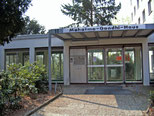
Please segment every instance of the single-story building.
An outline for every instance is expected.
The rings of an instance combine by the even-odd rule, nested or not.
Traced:
[[[154,24],[144,24],[140,25],[115,25],[92,27],[64,28],[62,29],[50,29],[47,35],[20,35],[13,39],[10,43],[0,46],[0,70],[7,70],[7,65],[14,63],[21,63],[24,65],[28,60],[31,64],[36,60],[45,65],[48,70],[49,81],[58,81],[64,83],[64,85],[69,85],[73,83],[101,83],[105,84],[112,83],[140,83],[144,85],[150,85],[150,83],[154,82]]]

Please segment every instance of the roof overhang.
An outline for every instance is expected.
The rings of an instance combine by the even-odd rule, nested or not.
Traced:
[[[49,30],[49,33],[63,40],[76,40],[74,41],[91,40],[103,39],[114,38],[134,38],[143,37],[147,37],[153,33],[154,33],[154,24],[143,24],[141,25],[113,25],[105,26],[89,27],[85,27],[69,28],[53,29]]]

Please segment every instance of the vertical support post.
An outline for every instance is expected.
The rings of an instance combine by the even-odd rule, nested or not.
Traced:
[[[64,63],[63,67],[64,77],[64,85],[70,85],[69,71],[69,46],[66,40],[64,43],[64,47],[63,52],[64,50],[63,54],[64,52],[63,56],[64,54],[64,62],[62,63]]]
[[[104,83],[106,86],[107,82],[107,76],[106,73],[107,75],[106,70],[107,72],[106,61],[107,61],[106,58],[106,49],[104,47],[103,51],[103,55],[104,63]]]
[[[136,80],[140,80],[141,78],[141,72],[142,64],[140,54],[140,48],[138,47],[135,48],[135,52],[136,66],[136,73],[135,71],[136,75]]]
[[[60,72],[59,77],[61,80],[61,53],[59,53],[59,59],[60,65],[59,63],[60,67]]]
[[[148,86],[150,85],[150,81],[149,70],[149,55],[148,42],[147,37],[146,40],[142,43],[142,47],[143,59],[143,85]]]
[[[35,59],[35,49],[36,48],[32,47],[29,49],[30,57],[29,55],[30,61],[30,63],[34,63]]]
[[[52,90],[51,76],[51,34],[49,30],[48,39],[48,76],[49,88],[49,92],[53,91]]]
[[[122,57],[123,69],[123,82],[125,85],[126,81],[125,70],[125,50],[123,46],[122,51]]]
[[[5,62],[6,58],[5,60],[5,52],[4,48],[0,46],[0,71],[4,70],[6,66],[4,65],[6,65]]]

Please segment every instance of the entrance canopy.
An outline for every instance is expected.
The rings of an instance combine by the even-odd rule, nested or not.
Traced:
[[[113,38],[122,38],[143,37],[147,37],[153,33],[154,31],[154,24],[144,24],[140,25],[112,25],[106,26],[88,27],[84,27],[70,28],[52,29],[48,32],[56,37],[57,37],[63,40],[77,40],[75,41],[88,40],[104,39]]]

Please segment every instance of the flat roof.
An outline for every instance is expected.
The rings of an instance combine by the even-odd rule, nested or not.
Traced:
[[[143,37],[147,37],[153,33],[154,33],[154,24],[142,24],[140,25],[113,25],[101,26],[87,27],[83,27],[69,28],[53,29],[49,30],[50,34],[54,35],[54,36],[59,38],[63,40],[80,40],[78,41],[85,40],[93,40],[100,39],[117,38],[134,38]]]

